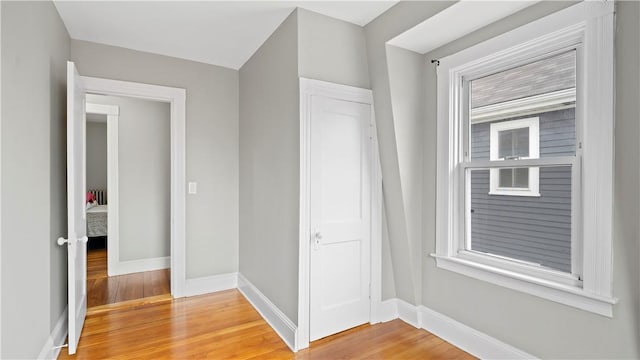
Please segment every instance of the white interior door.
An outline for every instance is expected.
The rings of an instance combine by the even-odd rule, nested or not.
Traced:
[[[68,250],[68,330],[69,354],[75,354],[86,314],[86,301],[87,297],[86,284],[86,272],[87,264],[86,259],[87,247],[85,204],[85,156],[86,152],[85,135],[85,94],[81,79],[73,62],[68,62],[67,73],[67,180],[68,202],[68,238],[66,242]]]
[[[370,321],[370,239],[371,203],[370,154],[371,106],[367,104],[313,96],[311,101],[310,208],[311,242],[310,277],[310,342]]]

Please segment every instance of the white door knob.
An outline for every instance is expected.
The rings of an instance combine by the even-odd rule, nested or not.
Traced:
[[[318,230],[316,230],[313,235],[314,241],[314,250],[318,250],[320,245],[320,240],[322,239],[322,235],[320,231]]]
[[[62,237],[59,237],[57,240],[57,244],[61,246],[65,244],[66,243],[71,244],[71,241]],[[76,241],[87,243],[88,241],[88,237],[86,236],[84,236],[79,239]]]

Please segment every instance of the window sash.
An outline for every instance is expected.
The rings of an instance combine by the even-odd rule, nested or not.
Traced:
[[[516,167],[518,168],[498,169],[498,180],[497,189],[502,190],[529,190],[529,177],[530,175],[528,167]],[[519,185],[519,179],[522,182]],[[522,172],[522,170],[526,170],[526,172]],[[506,176],[503,174],[507,174]],[[505,181],[503,184],[503,180]]]
[[[582,172],[581,165],[582,161],[580,156],[563,156],[561,157],[553,157],[532,159],[510,160],[486,160],[463,162],[459,163],[459,168],[457,176],[461,180],[458,192],[460,221],[458,232],[464,236],[458,239],[453,239],[453,247],[457,256],[473,253],[472,257],[467,256],[467,260],[476,260],[480,258],[484,259],[481,263],[499,268],[504,267],[505,263],[509,263],[509,270],[522,272],[527,275],[536,276],[549,280],[568,285],[577,286],[581,284],[582,274],[582,244],[579,237],[581,183],[580,178]],[[470,174],[472,170],[485,170],[521,167],[536,168],[553,166],[570,166],[572,170],[571,181],[571,273],[566,273],[531,264],[527,264],[523,261],[513,258],[501,257],[497,255],[485,254],[471,250],[471,198],[470,193],[471,179]]]
[[[498,131],[498,158],[503,159],[508,159],[525,158],[529,157],[530,150],[529,135],[529,127],[523,127],[521,128]],[[521,155],[517,153],[522,152]],[[526,130],[523,132],[520,130]]]

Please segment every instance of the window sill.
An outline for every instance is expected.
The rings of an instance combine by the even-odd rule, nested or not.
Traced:
[[[608,317],[613,317],[613,305],[617,303],[618,299],[590,293],[581,288],[563,284],[487,265],[455,257],[431,254],[436,260],[437,267],[494,284],[563,304]]]

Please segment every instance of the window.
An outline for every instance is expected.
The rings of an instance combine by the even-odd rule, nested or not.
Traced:
[[[438,68],[438,192],[436,234],[437,240],[435,258],[439,267],[610,317],[615,301],[611,287],[611,246],[613,155],[613,4],[606,2],[585,2],[573,6],[495,38],[442,59]]]
[[[491,161],[502,160],[512,160],[535,159],[539,158],[539,117],[490,123],[490,136],[489,141]],[[537,166],[530,168],[513,168],[491,169],[490,174],[490,195],[529,196],[539,196],[539,175]]]

